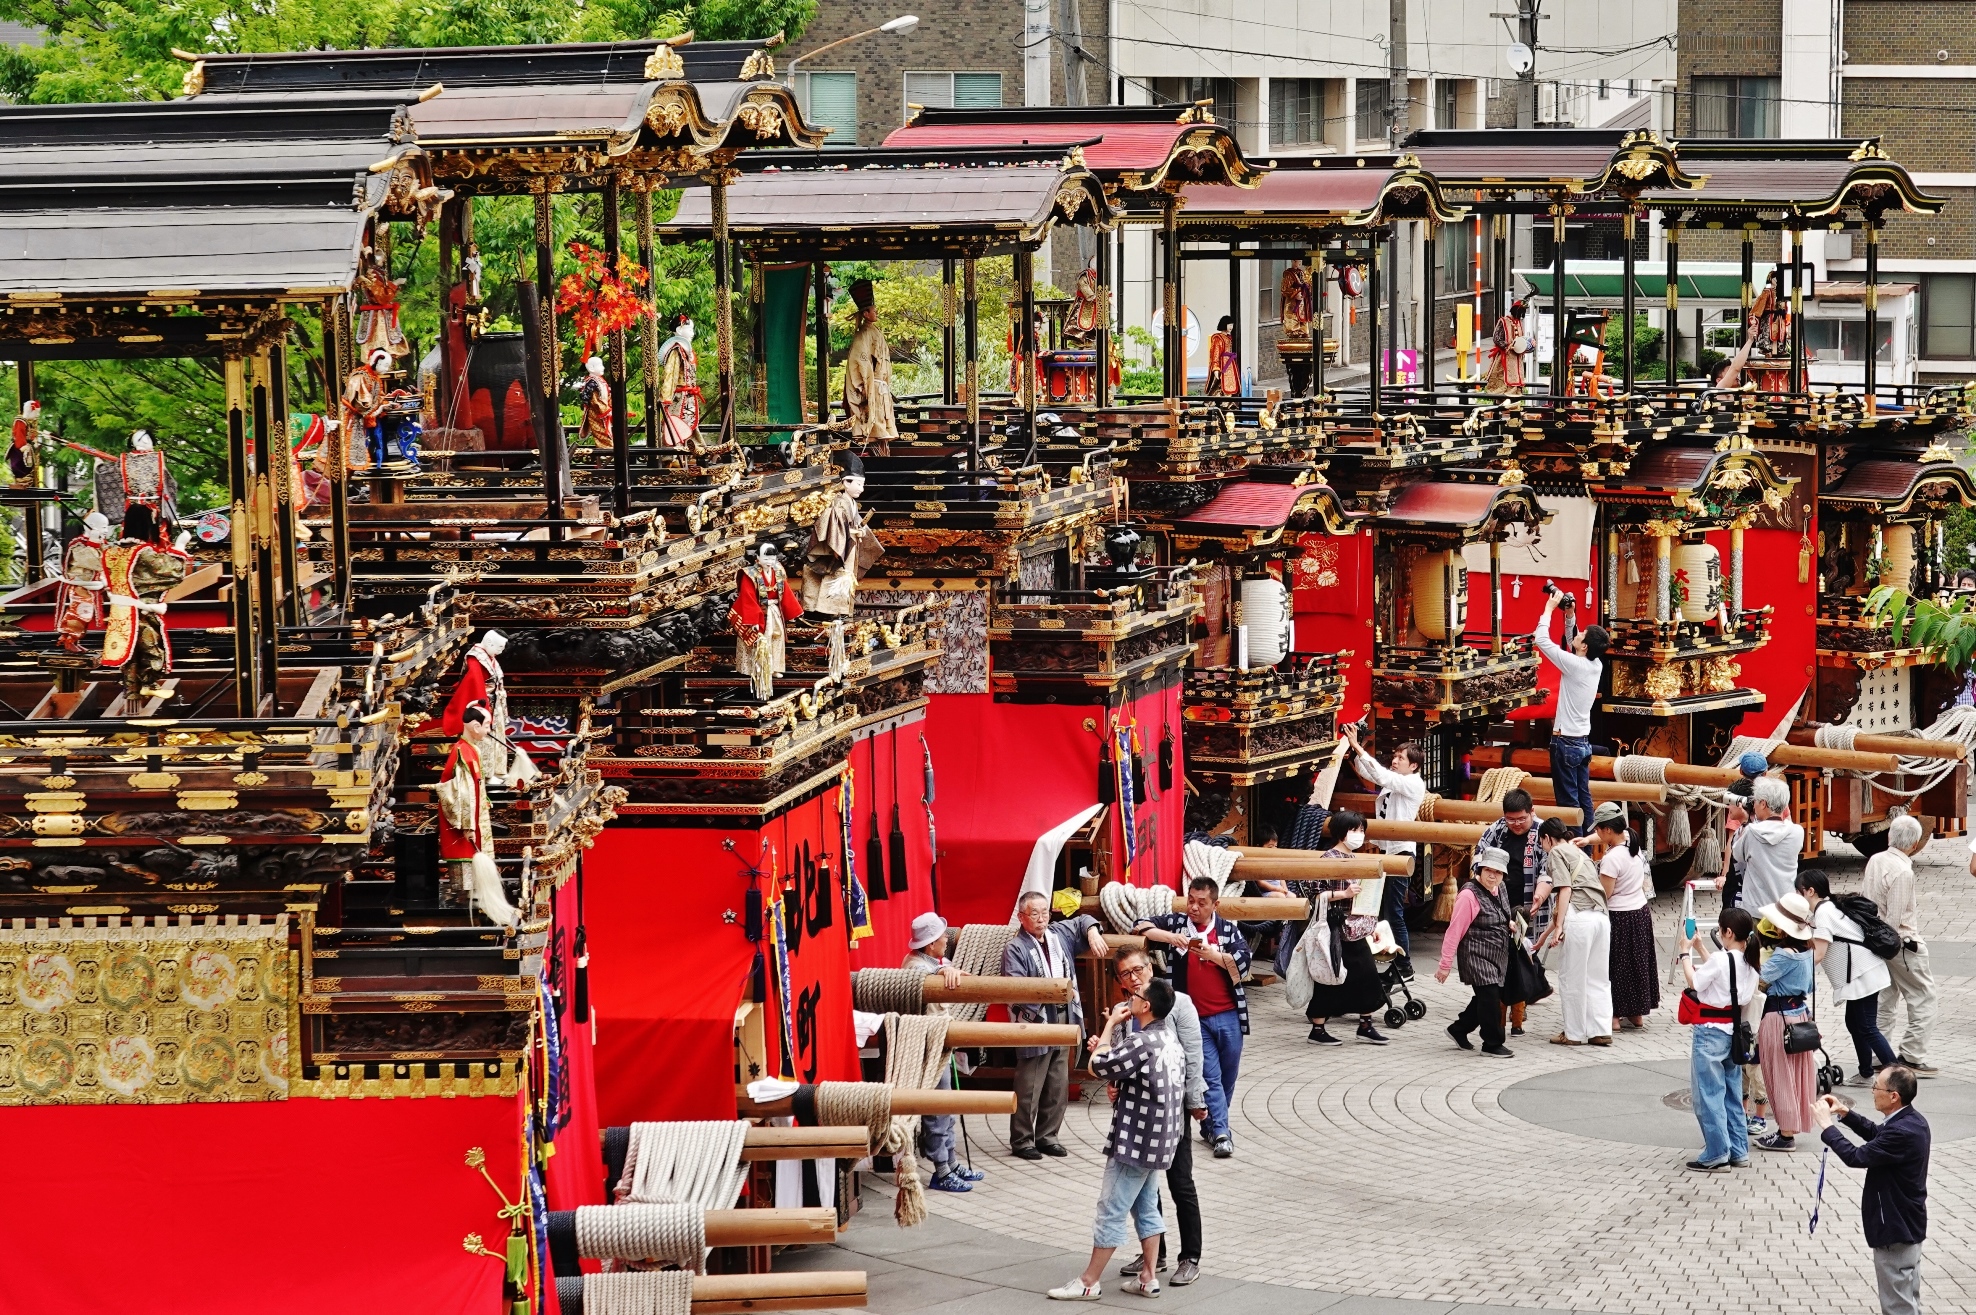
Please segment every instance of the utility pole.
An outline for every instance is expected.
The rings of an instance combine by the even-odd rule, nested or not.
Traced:
[[[1409,128],[1409,80],[1406,0],[1389,0],[1389,28],[1388,32],[1390,144],[1396,152]]]
[[[1530,68],[1519,75],[1518,98],[1518,127],[1527,129],[1535,126],[1537,102],[1535,56],[1537,49],[1538,0],[1518,0],[1519,39],[1532,55]]]

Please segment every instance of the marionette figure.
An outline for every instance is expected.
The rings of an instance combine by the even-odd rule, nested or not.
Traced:
[[[356,336],[359,358],[368,361],[377,350],[385,351],[388,359],[409,355],[410,347],[400,327],[400,283],[392,279],[372,248],[366,247],[356,275],[356,287],[360,298]]]
[[[65,652],[83,654],[82,637],[103,620],[103,594],[106,586],[105,555],[110,539],[110,523],[101,512],[92,510],[84,518],[82,531],[65,549],[60,573],[54,626],[59,635],[58,645]]]
[[[750,678],[756,699],[764,701],[774,696],[774,678],[786,671],[786,624],[802,615],[803,606],[772,544],[762,544],[754,560],[740,569],[736,596],[727,618],[737,637],[736,661],[739,671]]]
[[[476,906],[494,923],[511,928],[519,922],[519,914],[506,898],[495,859],[491,815],[482,755],[490,742],[489,711],[477,703],[462,710],[460,735],[447,756],[434,791],[438,809],[439,852],[448,879],[442,884],[442,902]]]
[[[889,453],[889,442],[898,437],[892,388],[892,367],[889,345],[878,322],[872,281],[860,278],[851,285],[850,292],[855,308],[856,330],[848,349],[845,366],[843,401],[853,439],[883,456]]]
[[[127,452],[118,457],[78,443],[67,442],[63,445],[97,459],[94,477],[96,508],[112,523],[122,522],[129,506],[140,505],[149,508],[158,522],[177,523],[176,484],[163,454],[148,431],[140,428],[131,433]]]
[[[346,443],[346,456],[350,470],[363,470],[372,463],[383,464],[383,416],[390,396],[386,376],[390,372],[391,356],[387,349],[379,347],[372,350],[347,378],[342,394],[341,423]]]
[[[481,281],[484,269],[484,262],[479,252],[477,244],[469,243],[466,248],[466,253],[461,262],[461,271],[467,284],[469,302],[477,304],[482,300],[481,291]]]
[[[1023,345],[1019,339],[1021,318],[1019,307],[1012,304],[1010,308],[1010,325],[1005,345],[1009,356],[1009,388],[1011,393],[1020,396],[1022,389],[1022,371]],[[1032,325],[1032,341],[1036,346],[1033,360],[1036,391],[1039,398],[1047,396],[1047,383],[1041,354],[1043,346],[1047,341],[1047,326],[1043,311],[1037,310]]]
[[[107,611],[102,667],[124,669],[128,701],[156,693],[158,680],[172,670],[172,656],[165,623],[165,594],[184,578],[188,556],[183,549],[190,532],[180,532],[177,543],[166,545],[157,516],[147,504],[131,502],[124,516],[122,538],[103,552]]]
[[[1293,261],[1287,264],[1280,281],[1279,290],[1280,334],[1281,338],[1307,341],[1312,337],[1314,318],[1314,296],[1309,273],[1303,262]]]
[[[1240,394],[1240,361],[1234,346],[1233,317],[1224,315],[1219,319],[1215,332],[1210,335],[1208,346],[1208,372],[1205,391],[1210,395],[1235,396]]]
[[[611,385],[605,377],[605,367],[601,358],[593,356],[585,361],[585,374],[576,387],[581,411],[581,420],[577,442],[608,449],[614,446]]]
[[[8,473],[13,487],[30,487],[38,485],[40,424],[42,405],[38,400],[28,399],[22,403],[20,413],[13,425],[12,440],[7,456]]]
[[[702,398],[697,382],[697,356],[692,347],[696,328],[690,316],[682,314],[673,334],[659,349],[661,374],[657,397],[664,418],[658,441],[668,447],[689,447],[696,438],[699,426]]]
[[[1779,271],[1773,267],[1752,305],[1748,315],[1746,330],[1754,345],[1754,355],[1763,358],[1779,359],[1790,355],[1790,317],[1788,308],[1781,297]]]
[[[859,503],[865,484],[862,461],[853,453],[845,455],[846,469],[842,485],[813,525],[803,564],[802,601],[807,612],[838,618],[851,616],[859,580],[884,554],[884,547],[865,522]]]
[[[1492,395],[1509,395],[1521,393],[1524,389],[1526,357],[1533,351],[1524,326],[1526,303],[1520,299],[1512,302],[1507,313],[1498,318],[1491,337],[1490,360],[1485,373],[1484,391]]]
[[[1064,331],[1065,339],[1087,346],[1094,343],[1097,330],[1103,318],[1103,303],[1095,265],[1087,265],[1078,278],[1073,289],[1073,303]]]
[[[522,784],[540,775],[525,751],[506,742],[506,731],[510,725],[503,667],[499,660],[509,641],[499,631],[489,629],[468,651],[457,687],[442,717],[442,733],[456,737],[462,734],[466,709],[477,705],[490,711],[491,731],[479,748],[479,756],[490,783]]]
[[[318,413],[290,413],[290,432],[298,435],[291,447],[291,487],[297,512],[330,504],[332,492],[328,472],[332,448],[330,437],[339,425],[339,421]],[[302,527],[298,527],[298,537],[303,537]]]

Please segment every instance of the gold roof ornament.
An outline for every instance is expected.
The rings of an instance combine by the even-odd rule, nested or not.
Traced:
[[[1877,138],[1869,138],[1861,143],[1847,158],[1852,161],[1885,160],[1892,159],[1881,146]]]
[[[768,52],[775,45],[780,43],[780,33],[777,38],[751,53],[743,64],[739,76],[744,81],[768,79],[774,76],[775,68],[774,61]]]
[[[1497,482],[1501,486],[1508,487],[1525,485],[1528,481],[1525,473],[1516,460],[1513,456],[1499,476]]]
[[[205,87],[205,64],[203,60],[193,62],[183,75],[181,86],[181,95],[188,98],[197,96],[202,93]]]
[[[782,109],[773,99],[765,96],[749,98],[737,111],[736,118],[744,128],[752,132],[757,139],[768,140],[781,136],[786,122]]]
[[[643,68],[643,76],[646,81],[664,81],[682,79],[685,75],[683,59],[675,48],[667,44],[661,44],[648,56]]]

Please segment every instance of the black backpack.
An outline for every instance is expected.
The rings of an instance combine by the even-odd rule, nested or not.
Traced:
[[[1898,932],[1880,917],[1877,904],[1868,897],[1858,894],[1834,896],[1833,901],[1841,911],[1861,928],[1861,937],[1857,942],[1847,938],[1836,938],[1849,943],[1862,945],[1880,958],[1890,960],[1901,953],[1902,945]]]

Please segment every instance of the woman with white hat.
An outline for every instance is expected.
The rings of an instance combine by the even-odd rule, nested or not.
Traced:
[[[934,1190],[963,1193],[984,1177],[982,1172],[960,1162],[957,1157],[956,1115],[924,1116],[922,1119],[922,1152],[936,1168],[927,1185]],[[902,968],[941,976],[949,989],[959,984],[963,974],[946,956],[949,927],[942,915],[930,911],[916,916],[910,926],[909,940],[910,952],[904,957]],[[950,1089],[953,1081],[951,1058],[937,1085],[941,1089]],[[928,1004],[927,1012],[946,1012],[946,1005]]]
[[[1506,1047],[1501,996],[1509,961],[1511,937],[1515,934],[1503,884],[1510,860],[1506,851],[1492,846],[1480,846],[1471,861],[1471,876],[1458,894],[1435,977],[1445,983],[1453,966],[1458,963],[1461,981],[1472,989],[1472,999],[1459,1017],[1447,1029],[1448,1035],[1462,1049],[1473,1049],[1470,1034],[1480,1029],[1483,1042],[1481,1054],[1508,1059],[1514,1054]]]
[[[1814,960],[1810,945],[1814,927],[1813,911],[1804,896],[1793,892],[1762,908],[1758,925],[1759,945],[1768,953],[1758,974],[1766,998],[1758,1035],[1759,1062],[1777,1132],[1755,1139],[1754,1146],[1764,1151],[1793,1152],[1796,1135],[1813,1127],[1812,1106],[1816,1098],[1817,1049],[1787,1054],[1784,1041],[1788,1024],[1810,1020],[1806,997],[1814,990]]]

